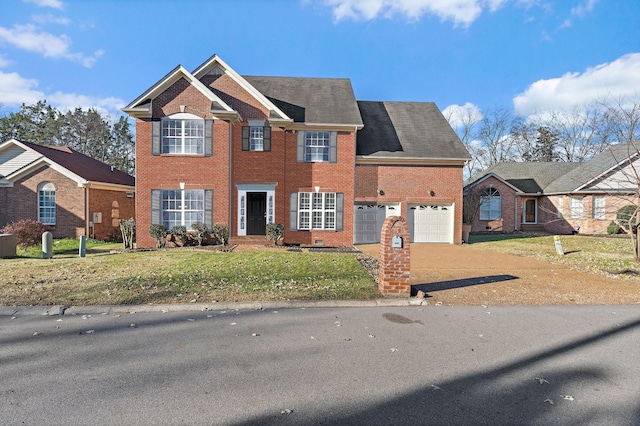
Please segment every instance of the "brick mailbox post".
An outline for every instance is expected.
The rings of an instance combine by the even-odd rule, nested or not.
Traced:
[[[411,291],[410,280],[410,238],[409,229],[406,221],[403,217],[397,216],[389,216],[383,224],[381,233],[380,260],[378,279],[379,290],[384,295],[410,296]]]

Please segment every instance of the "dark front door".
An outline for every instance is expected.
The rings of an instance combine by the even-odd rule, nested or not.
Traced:
[[[247,235],[266,235],[266,192],[247,192]]]
[[[536,199],[528,199],[525,203],[525,223],[536,223]]]

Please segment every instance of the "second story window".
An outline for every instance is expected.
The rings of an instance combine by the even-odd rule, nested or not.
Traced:
[[[204,140],[204,120],[184,119],[176,119],[166,118],[162,120],[162,154],[203,154]]]
[[[298,131],[298,162],[329,162],[333,163],[337,162],[337,132],[325,131]]]
[[[152,155],[159,155],[163,154],[174,155],[198,155],[211,156],[213,153],[213,120],[209,119],[203,119],[195,115],[187,113],[179,113],[157,120],[152,120]]]
[[[242,127],[242,147],[243,151],[271,151],[271,127],[265,125],[264,120],[257,121],[249,120],[249,126]]]

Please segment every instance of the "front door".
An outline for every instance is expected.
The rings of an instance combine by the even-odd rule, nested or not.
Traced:
[[[266,192],[247,192],[247,235],[266,235]]]
[[[525,202],[524,223],[536,223],[536,206],[537,204],[536,199],[527,199]]]

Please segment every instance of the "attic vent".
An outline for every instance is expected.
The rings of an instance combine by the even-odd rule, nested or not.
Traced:
[[[225,73],[225,71],[220,65],[216,65],[207,72],[206,75],[221,75]]]

